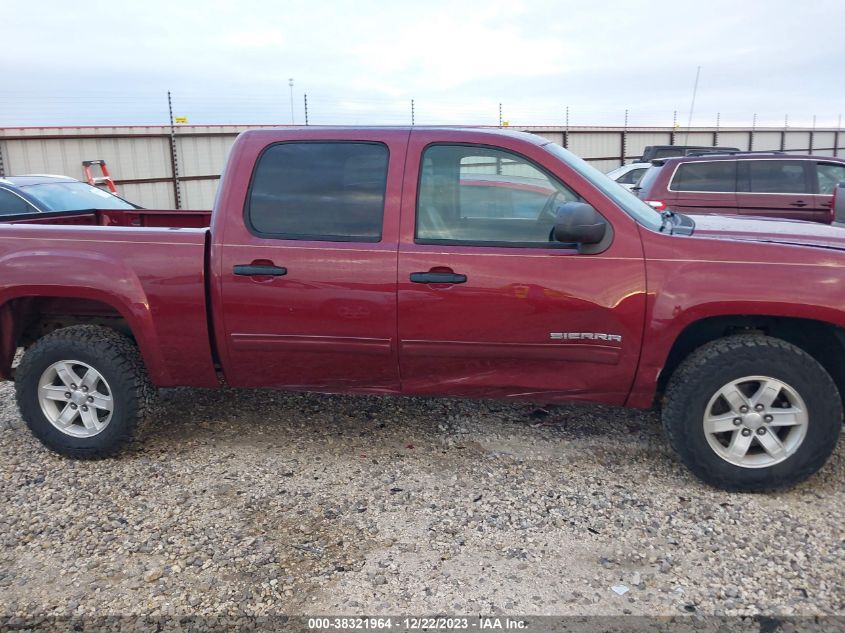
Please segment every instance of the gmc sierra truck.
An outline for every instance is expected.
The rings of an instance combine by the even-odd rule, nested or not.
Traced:
[[[153,387],[259,387],[326,392],[516,399],[550,403],[575,400],[643,408],[659,405],[671,445],[691,471],[710,484],[732,490],[767,490],[794,484],[818,470],[834,450],[842,425],[845,384],[845,229],[801,222],[659,213],[555,143],[528,134],[476,129],[413,128],[315,128],[248,131],[234,143],[212,213],[138,210],[105,210],[6,217],[0,227],[0,378],[14,380],[20,412],[31,430],[48,448],[72,458],[103,457],[120,451],[147,412]]]

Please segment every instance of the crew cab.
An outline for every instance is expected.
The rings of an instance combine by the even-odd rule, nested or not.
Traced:
[[[642,408],[660,405],[669,440],[684,463],[704,481],[730,490],[767,490],[796,483],[818,470],[834,449],[842,424],[842,395],[845,391],[845,230],[811,223],[659,213],[557,144],[529,134],[478,128],[311,128],[245,131],[233,145],[212,212],[104,210],[5,218],[0,227],[0,377],[15,381],[19,408],[31,431],[50,449],[75,458],[112,456],[132,438],[138,421],[147,415],[153,387],[263,387],[324,392],[487,398],[544,402],[583,401]]]

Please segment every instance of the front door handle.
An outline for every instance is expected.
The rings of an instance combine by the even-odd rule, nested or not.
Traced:
[[[283,276],[287,274],[287,269],[284,267],[280,267],[273,265],[262,265],[251,264],[247,265],[235,265],[233,271],[235,275],[246,276]]]
[[[410,281],[414,283],[432,284],[441,283],[453,284],[464,283],[467,281],[467,276],[450,272],[416,272],[410,274]]]
[[[798,202],[790,203],[790,206],[799,207],[803,207],[807,206],[808,203],[807,203],[803,201],[796,201]]]

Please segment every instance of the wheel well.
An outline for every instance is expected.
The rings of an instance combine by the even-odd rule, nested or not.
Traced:
[[[826,322],[797,318],[749,316],[721,316],[700,320],[688,326],[675,341],[659,378],[657,398],[661,398],[670,377],[681,362],[696,349],[713,340],[736,334],[760,334],[782,339],[799,347],[816,359],[830,373],[845,403],[845,329]]]
[[[25,348],[52,331],[73,325],[86,324],[102,325],[123,333],[134,339],[130,328],[124,317],[113,307],[101,301],[79,298],[38,296],[40,297],[23,297],[11,300],[0,308],[0,326],[2,326],[2,342],[0,342],[0,378],[11,378],[13,360],[17,349],[21,347]]]

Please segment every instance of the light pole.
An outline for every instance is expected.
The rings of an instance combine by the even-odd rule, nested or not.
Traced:
[[[294,102],[293,91],[294,79],[289,77],[290,100],[291,116],[291,124],[293,125],[295,124],[294,115]]]
[[[694,110],[699,81],[700,76],[701,66],[698,66],[697,68],[693,90],[691,104],[689,113],[688,124],[685,139],[685,145],[686,143],[688,146],[690,129]]]

